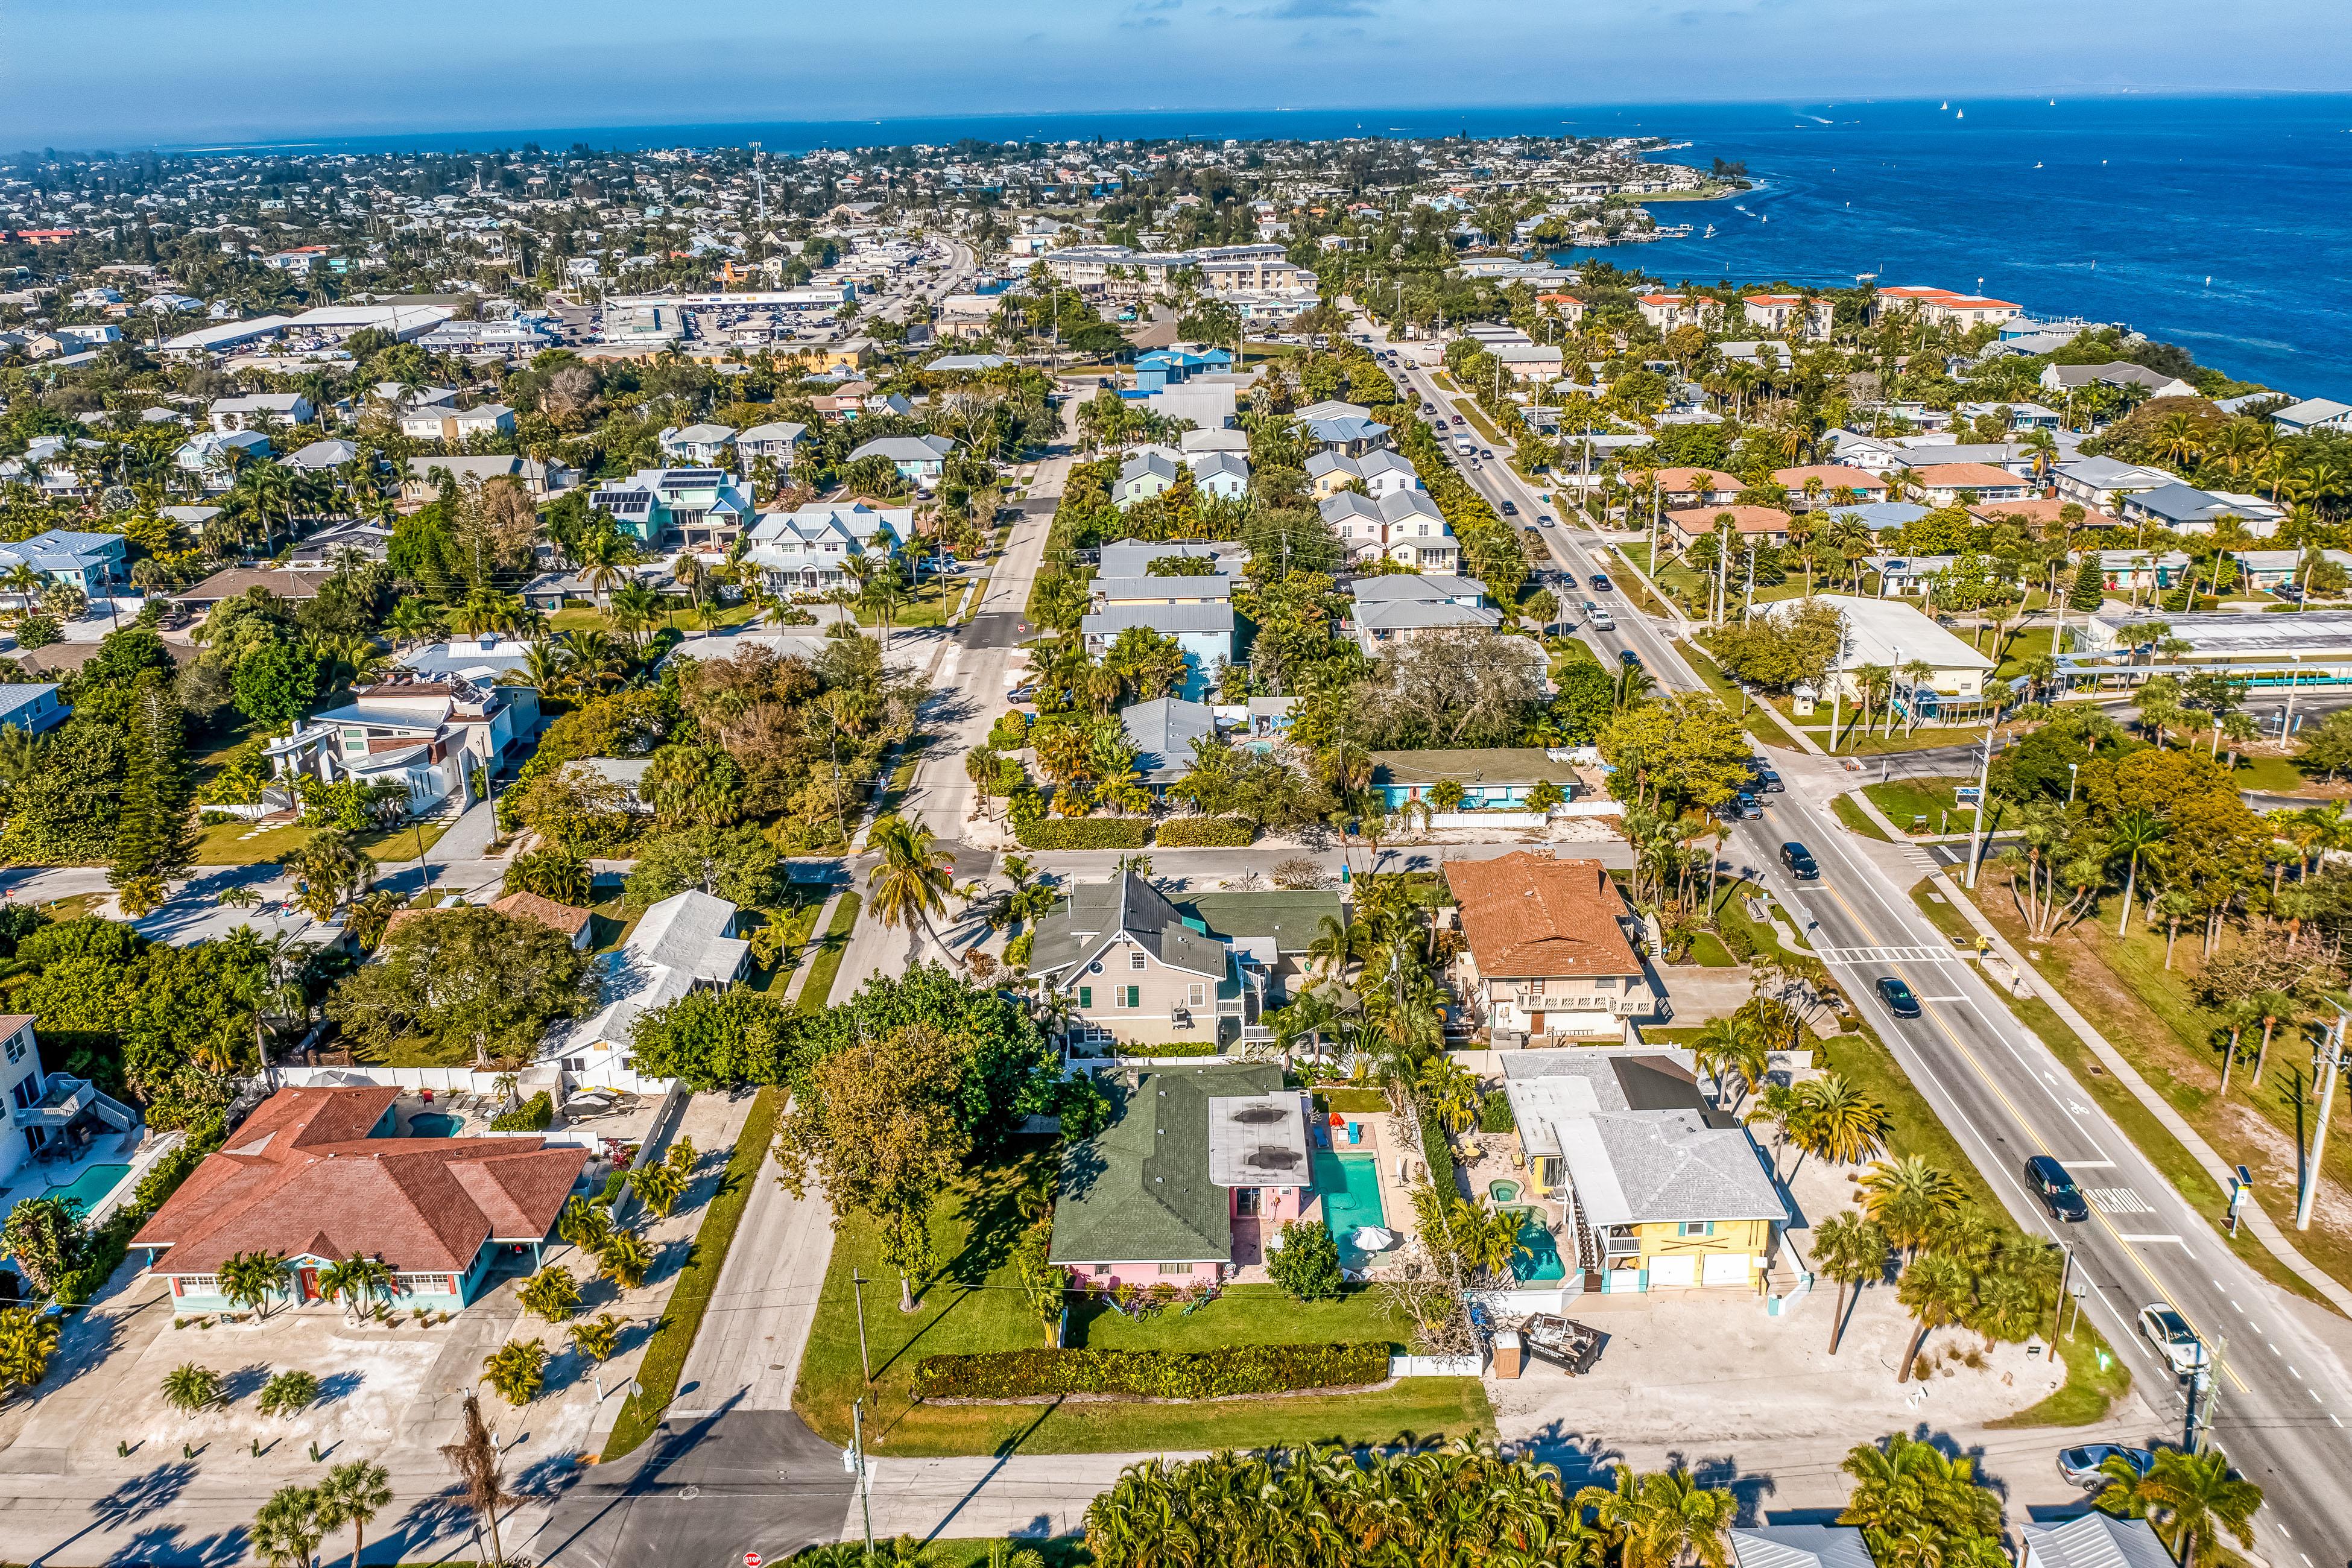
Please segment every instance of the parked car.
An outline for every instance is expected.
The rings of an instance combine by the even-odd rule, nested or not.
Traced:
[[[2169,1305],[2156,1302],[2142,1309],[2137,1320],[2137,1328],[2179,1378],[2188,1379],[2207,1365],[2208,1351],[2183,1317]]]
[[[1606,574],[1595,573],[1591,575],[1589,580],[1590,585],[1595,591],[1607,592],[1612,590],[1613,584]]]
[[[2152,1466],[2153,1455],[2149,1450],[2105,1444],[2094,1444],[2063,1449],[2058,1456],[2058,1468],[2063,1478],[2071,1483],[2091,1490],[2101,1489],[2113,1479],[2102,1470],[2105,1461],[2111,1458],[2121,1458],[2138,1474],[2144,1476]]]
[[[1819,879],[1819,866],[1807,848],[1801,842],[1791,841],[1781,845],[1780,854],[1782,864],[1795,880]]]
[[[2056,1159],[2047,1155],[2035,1155],[2023,1163],[2026,1183],[2054,1218],[2070,1222],[2081,1222],[2088,1218],[2087,1205],[2072,1177]]]
[[[1016,687],[1007,694],[1007,700],[1015,704],[1034,702],[1037,695],[1037,686],[1034,682]]]
[[[1517,513],[1517,509],[1513,501],[1506,500],[1499,503],[1499,513],[1506,517],[1516,517]]]
[[[1735,794],[1727,805],[1727,815],[1736,819],[1760,819],[1764,814],[1762,805],[1757,796],[1746,791],[1739,791]]]
[[[1906,984],[1898,977],[1884,976],[1875,983],[1875,988],[1882,1000],[1897,1019],[1916,1019],[1922,1016],[1919,1003]]]
[[[1751,775],[1755,787],[1765,793],[1785,793],[1785,784],[1774,769],[1759,764],[1751,767]]]

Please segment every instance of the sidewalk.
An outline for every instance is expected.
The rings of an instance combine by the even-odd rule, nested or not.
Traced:
[[[2225,1194],[2231,1187],[2233,1170],[2053,984],[2022,956],[1973,902],[1939,868],[1931,877],[1937,889],[1992,945],[2033,990],[2091,1049],[2103,1066],[2196,1160]],[[2352,1317],[2352,1291],[2308,1261],[2294,1247],[2254,1196],[2249,1194],[2242,1210],[2242,1225],[2270,1251],[2340,1311]]]

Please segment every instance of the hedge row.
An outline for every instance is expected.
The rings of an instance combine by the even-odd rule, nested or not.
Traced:
[[[1156,843],[1162,847],[1245,847],[1255,841],[1256,828],[1248,819],[1237,816],[1204,817],[1175,817],[1160,824],[1156,830]]]
[[[1354,1386],[1381,1382],[1388,1374],[1390,1347],[1384,1341],[1234,1346],[1205,1352],[1038,1349],[990,1353],[927,1356],[917,1366],[915,1383],[918,1398],[1014,1399],[1091,1393],[1180,1399],[1280,1393],[1316,1388]]]
[[[1039,851],[1142,848],[1150,825],[1141,818],[1087,817],[1059,820],[1041,817],[1019,819],[1015,824],[1017,837],[1025,848]]]

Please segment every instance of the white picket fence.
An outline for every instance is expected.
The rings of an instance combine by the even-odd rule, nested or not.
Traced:
[[[1476,1377],[1482,1375],[1486,1367],[1486,1358],[1479,1354],[1451,1356],[1391,1355],[1389,1361],[1389,1376],[1392,1378],[1415,1377]]]

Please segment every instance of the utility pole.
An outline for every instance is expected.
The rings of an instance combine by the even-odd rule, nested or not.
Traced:
[[[872,1563],[874,1548],[866,1457],[862,1445],[862,1394],[853,1405],[853,1444],[850,1455],[845,1457],[854,1467],[854,1473],[863,1512],[866,1562]]]
[[[2333,1100],[2341,1067],[2341,1058],[2347,1021],[2352,1021],[2352,1016],[2339,1003],[2337,1017],[2330,1026],[2322,1043],[2321,1082],[2317,1116],[2311,1155],[2304,1166],[2296,1212],[2297,1230],[2307,1230],[2315,1198],[2315,1192],[2324,1153]]]
[[[1975,824],[1971,833],[1967,888],[1973,892],[1977,885],[1981,858],[1986,820],[1985,800],[1989,781],[1990,760],[2000,713],[1999,704],[1995,703],[1989,712],[1975,811]],[[1911,700],[1916,706],[1918,697],[1916,682]]]
[[[866,1386],[870,1388],[872,1381],[870,1360],[863,1306],[862,1287],[864,1282],[860,1271],[853,1268],[853,1288],[856,1304],[861,1355]]]
[[[2205,1363],[2198,1368],[2189,1379],[2183,1447],[2193,1457],[2199,1452],[2202,1437],[2212,1427],[2219,1398],[2219,1385],[2215,1373],[2226,1348],[2226,1338],[2218,1337],[2206,1348]]]

